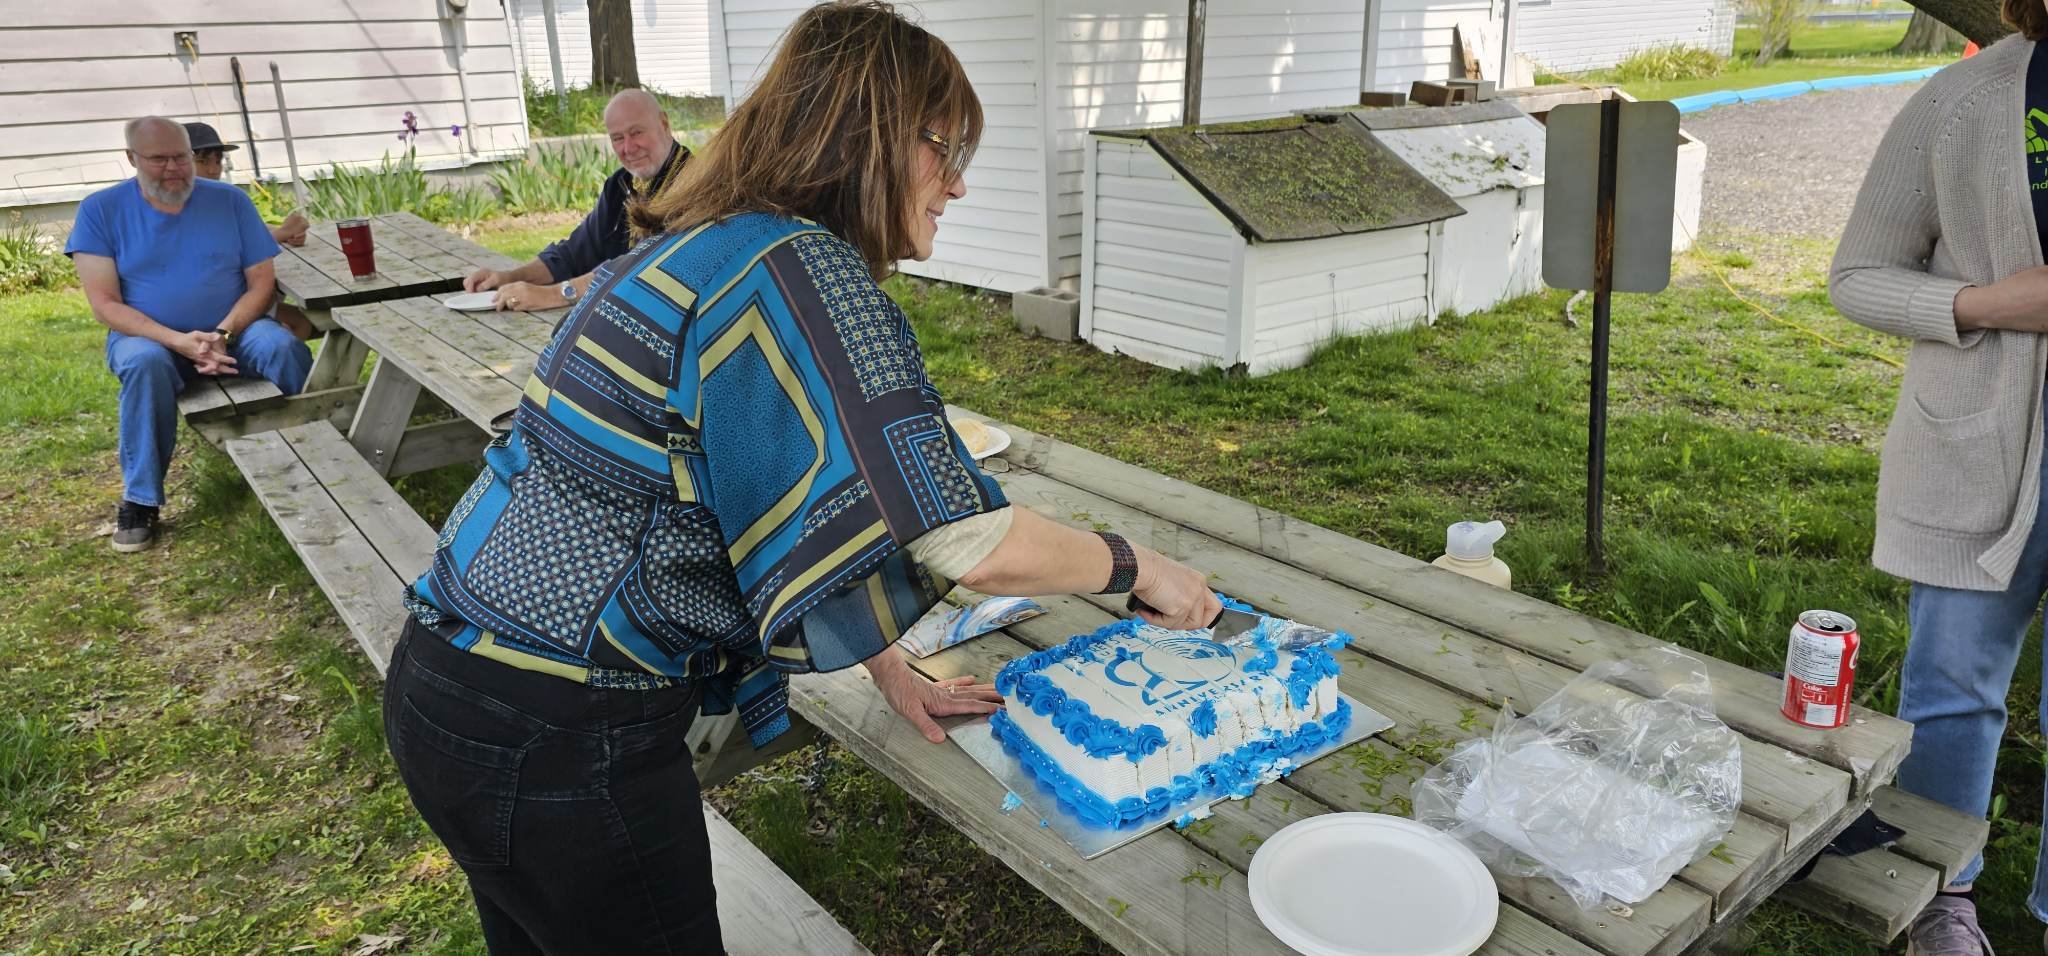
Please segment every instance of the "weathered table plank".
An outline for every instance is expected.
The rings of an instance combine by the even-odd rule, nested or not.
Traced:
[[[508,269],[518,265],[508,257],[453,234],[410,213],[393,213],[370,217],[377,273],[358,280],[349,271],[345,254],[341,251],[335,221],[313,222],[304,246],[286,246],[276,262],[279,289],[311,313],[343,306],[459,290],[464,278],[481,266]]]
[[[392,310],[387,303],[373,303],[336,310],[336,317],[342,326],[369,344],[383,362],[390,362],[480,428],[488,430],[493,417],[517,405],[526,374],[508,369],[519,376],[518,382],[490,368],[479,365],[409,319]]]
[[[1109,498],[1220,540],[1365,591],[1373,596],[1567,667],[1575,672],[1602,661],[1623,657],[1665,643],[1512,591],[1489,587],[1413,559],[1288,516],[961,409],[948,412],[995,424],[1012,434],[1013,444],[1000,456],[1010,463]],[[1814,730],[1786,721],[1778,711],[1780,683],[1767,676],[1727,661],[1701,656],[1716,692],[1717,713],[1738,730],[1853,774],[1859,795],[1891,778],[1910,745],[1911,727],[1889,715],[1861,710],[1852,725],[1833,731]]]

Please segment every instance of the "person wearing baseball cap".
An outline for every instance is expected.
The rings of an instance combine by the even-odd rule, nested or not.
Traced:
[[[225,152],[237,150],[238,146],[223,142],[214,127],[204,122],[185,122],[184,126],[191,141],[194,173],[201,178],[219,181],[224,179]],[[309,224],[303,213],[294,210],[279,224],[270,228],[273,239],[281,245],[304,246]],[[273,304],[275,319],[302,341],[309,339],[313,330],[311,323],[299,308],[283,301],[280,296]]]

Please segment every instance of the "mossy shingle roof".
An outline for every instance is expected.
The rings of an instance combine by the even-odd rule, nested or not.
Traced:
[[[1266,120],[1135,131],[1191,183],[1249,239],[1262,242],[1293,241],[1383,230],[1450,218],[1464,213],[1456,202],[1358,124],[1335,121],[1334,117],[1292,116]]]

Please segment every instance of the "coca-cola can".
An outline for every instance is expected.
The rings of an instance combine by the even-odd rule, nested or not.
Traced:
[[[1825,610],[1809,610],[1801,613],[1791,629],[1784,679],[1785,689],[1781,710],[1788,719],[1805,726],[1823,729],[1841,728],[1847,721],[1860,641],[1855,622],[1846,614]]]

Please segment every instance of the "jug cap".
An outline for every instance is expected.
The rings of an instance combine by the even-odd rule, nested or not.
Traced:
[[[1491,558],[1494,552],[1493,544],[1505,535],[1505,526],[1500,520],[1484,522],[1463,521],[1449,526],[1446,533],[1446,553],[1461,560],[1480,560]]]

